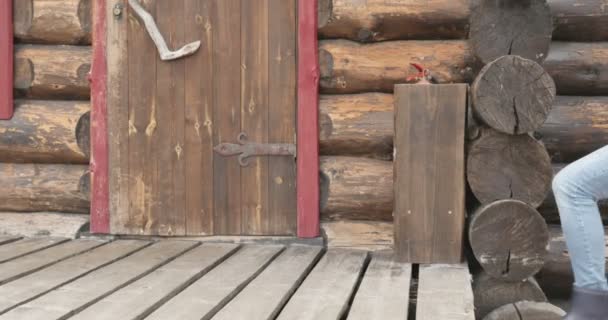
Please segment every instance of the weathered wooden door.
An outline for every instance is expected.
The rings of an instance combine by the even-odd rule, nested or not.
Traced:
[[[151,14],[170,49],[174,50],[194,41],[201,41],[200,49],[190,56],[163,62],[143,22],[126,0],[110,1],[107,20],[108,108],[110,210],[110,232],[118,234],[187,235],[293,235],[296,231],[296,163],[293,156],[252,156],[241,165],[238,156],[225,156],[213,151],[223,143],[238,144],[238,135],[245,134],[248,143],[271,144],[296,144],[296,0],[139,0],[143,8]]]

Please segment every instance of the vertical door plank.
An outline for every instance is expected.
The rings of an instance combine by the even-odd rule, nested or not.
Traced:
[[[214,81],[213,104],[213,118],[214,146],[224,142],[235,142],[241,130],[241,95],[238,91],[241,85],[241,0],[215,0],[212,20],[215,24],[213,28],[213,73]],[[236,157],[226,158],[214,153],[213,165],[214,169],[213,185],[214,189],[214,234],[230,235],[241,234],[241,177],[240,168]]]
[[[23,239],[0,247],[0,263],[25,255],[29,253],[41,250],[64,242],[69,240],[65,238],[33,238]]]
[[[372,259],[364,275],[363,279],[355,297],[348,316],[348,320],[363,320],[374,319],[397,320],[407,319],[408,313],[409,297],[411,273],[411,264],[395,262],[392,251],[379,251],[373,253]]]
[[[23,277],[8,283],[0,286],[0,314],[1,314],[25,302],[29,301],[74,279],[89,272],[113,262],[141,248],[149,243],[145,241],[127,240],[113,242],[77,256],[60,262],[35,273]]]
[[[213,56],[212,52],[213,48],[212,40],[213,24],[211,20],[212,0],[185,0],[185,13],[186,43],[201,40],[201,48],[193,56],[186,58],[185,79],[185,165],[188,171],[185,177],[186,195],[186,234],[191,235],[208,235],[213,233],[213,169],[213,133],[212,129],[213,105]]]
[[[145,319],[152,320],[177,319],[187,320],[192,319],[209,319],[237,294],[270,263],[275,256],[281,252],[282,246],[249,246],[243,248],[207,274],[171,299],[148,317]]]
[[[358,282],[359,277],[364,267],[368,252],[361,251],[338,249],[331,249],[326,253],[287,304],[277,319],[282,320],[336,320],[343,319],[352,295]]]
[[[246,133],[249,140],[258,143],[268,143],[269,124],[268,119],[268,26],[268,0],[249,1],[245,0],[242,4],[241,18],[242,22],[241,62],[242,66],[241,87],[241,130]],[[268,185],[269,161],[267,156],[248,158],[249,165],[241,169],[242,180],[241,187],[242,233],[250,235],[260,235],[269,229]]]
[[[458,265],[446,265],[437,264],[433,265],[420,265],[417,300],[416,315],[416,320],[433,320],[437,319],[454,320],[471,320],[475,319],[471,278],[468,266],[466,264]]]
[[[268,138],[270,143],[296,143],[296,80],[297,76],[296,55],[296,0],[269,0],[269,20],[268,24],[269,42],[268,63],[269,67],[268,112]],[[270,221],[267,229],[261,231],[266,234],[282,234],[295,235],[297,226],[296,185],[296,163],[294,157],[270,157],[268,177],[269,195],[268,214],[261,218]]]
[[[177,256],[197,245],[197,242],[179,241],[168,241],[159,242],[145,248],[131,255],[100,269],[94,271],[38,298],[22,305],[2,315],[2,319],[8,320],[13,319],[59,319],[67,317],[81,310],[107,295],[147,274]]]
[[[217,244],[215,245],[203,245],[195,248],[133,283],[105,298],[69,319],[76,320],[92,320],[115,319],[129,320],[142,319],[210,270],[229,256],[239,247],[233,244]]]
[[[102,245],[106,243],[105,241],[89,240],[76,240],[58,245],[11,261],[6,262],[0,265],[0,285],[41,269],[55,263],[80,253]]]
[[[106,4],[107,32],[106,54],[107,60],[107,103],[108,139],[109,195],[110,233],[125,233],[126,227],[129,221],[128,177],[129,161],[128,139],[129,121],[129,72],[124,72],[129,70],[128,36],[131,17],[125,10],[119,18],[113,15],[114,5]]]
[[[157,193],[160,197],[160,211],[154,217],[158,222],[152,234],[169,235],[185,235],[185,196],[184,135],[185,101],[184,78],[185,64],[184,59],[168,61],[161,61],[157,54],[157,75],[156,102],[159,119],[157,126],[158,140],[156,154],[158,158],[157,173]],[[185,44],[184,25],[184,1],[156,1],[156,18],[158,26],[171,49],[179,48]]]
[[[240,293],[212,318],[215,320],[244,320],[253,319],[266,320],[275,319],[278,313],[300,284],[314,265],[321,253],[321,247],[297,246],[293,246],[288,248],[279,256],[255,279]]]
[[[465,212],[464,203],[465,190],[464,173],[464,136],[466,112],[466,99],[467,87],[461,83],[451,85],[395,85],[395,189],[395,241],[397,257],[403,261],[418,263],[456,263],[461,261]]]
[[[133,10],[128,10],[129,14],[128,55],[128,72],[130,76],[128,83],[128,116],[127,125],[127,132],[123,138],[128,138],[128,174],[121,177],[128,180],[128,192],[129,220],[122,222],[125,233],[138,233],[149,234],[151,225],[156,221],[150,206],[154,204],[152,185],[154,174],[150,161],[153,145],[152,134],[155,121],[155,112],[156,106],[153,94],[155,85],[156,70],[154,66],[157,54],[156,49],[146,30],[144,25]],[[154,16],[155,12],[155,0],[146,0],[141,2],[143,7]],[[117,70],[118,74],[125,70]]]

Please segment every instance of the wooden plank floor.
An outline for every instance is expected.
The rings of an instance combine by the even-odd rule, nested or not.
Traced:
[[[337,248],[325,249],[315,246],[291,245],[247,245],[207,243],[185,240],[144,241],[140,240],[71,240],[52,238],[21,239],[0,237],[0,320],[15,319],[88,319],[213,319],[217,320],[262,319],[325,319],[332,320],[351,319],[434,319],[463,320],[473,319],[473,304],[468,267],[464,265],[413,265],[394,262],[391,251],[374,252]],[[417,294],[417,306],[410,306],[410,293],[413,289]]]

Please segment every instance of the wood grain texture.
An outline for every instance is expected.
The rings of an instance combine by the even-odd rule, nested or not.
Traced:
[[[350,157],[328,157],[320,157],[320,191],[321,200],[320,205],[321,217],[325,220],[359,219],[376,220],[383,220],[387,221],[392,219],[393,199],[393,168],[391,162],[378,160]]]
[[[187,252],[136,281],[106,297],[72,317],[71,319],[79,319],[98,320],[116,317],[127,320],[131,320],[143,318],[190,285],[233,253],[239,246],[231,244],[201,245]]]
[[[472,82],[476,67],[471,48],[467,41],[461,40],[427,41],[392,41],[369,44],[361,44],[346,40],[325,40],[320,42],[320,47],[321,93],[331,93],[392,92],[394,84],[403,82],[408,75],[415,72],[406,62],[417,62],[429,68],[439,83]],[[553,42],[543,66],[555,81],[558,95],[604,95],[608,86],[608,70],[605,57],[608,50],[608,42],[585,43],[569,42]]]
[[[508,135],[487,129],[482,131],[480,137],[469,144],[467,159],[467,179],[472,192],[479,201],[484,204],[503,199],[514,199],[523,201],[537,208],[543,201],[550,190],[553,173],[551,167],[551,160],[544,146],[529,135]]]
[[[46,248],[54,246],[64,242],[69,239],[63,238],[51,238],[45,237],[43,238],[28,238],[17,241],[0,247],[0,263],[1,263],[38,251],[42,250]]]
[[[73,99],[88,100],[90,96],[90,85],[88,81],[88,75],[91,68],[91,48],[82,46],[57,46],[35,45],[16,45],[14,55],[14,85],[16,98],[51,99]]]
[[[458,39],[466,37],[468,29],[469,7],[469,1],[465,0],[452,1],[436,0],[422,2],[410,0],[395,1],[389,2],[382,0],[362,1],[342,0],[320,0],[319,5],[319,35],[323,38],[345,38],[365,42],[379,41],[399,39]]]
[[[352,156],[361,156],[387,160],[392,158],[393,136],[393,95],[381,93],[360,93],[362,94],[322,95],[320,99],[319,132],[321,136],[319,140],[321,155]],[[608,124],[608,98],[603,96],[590,97],[580,96],[556,96],[548,116],[542,127],[535,132],[534,136],[539,138],[545,145],[553,162],[571,162],[608,144],[608,134],[605,128]]]
[[[551,41],[553,29],[553,22],[551,10],[546,0],[536,0],[515,2],[511,1],[473,0],[471,4],[471,10],[469,38],[476,57],[485,64],[505,55],[516,55],[526,59],[533,60],[540,63],[546,59]]]
[[[544,64],[545,68],[555,81],[558,94],[565,95],[602,95],[606,93],[608,89],[608,42],[588,43],[558,42],[553,42],[547,59]]]
[[[19,42],[34,43],[61,44],[78,44],[82,45],[91,44],[92,24],[92,0],[62,0],[56,1],[34,0],[21,0],[15,2],[14,10],[15,28],[15,37]]]
[[[212,41],[214,45],[213,55],[214,73],[217,77],[214,82],[213,105],[213,136],[213,146],[228,141],[234,141],[240,132],[242,95],[234,93],[235,88],[241,88],[241,78],[242,74],[241,61],[241,40],[242,36],[241,19],[242,5],[240,0],[230,0],[226,1],[217,1],[212,21],[216,23]],[[214,203],[213,221],[215,234],[241,234],[241,170],[237,161],[225,159],[221,156],[214,153],[213,165],[214,175],[213,179]]]
[[[87,123],[80,122],[82,126],[78,125],[81,118],[90,110],[89,102],[24,100],[16,100],[15,105],[15,112],[11,121],[0,121],[0,161],[16,163],[62,163],[89,164],[88,150],[80,149],[79,142],[84,143],[89,139],[89,127]]]
[[[537,211],[528,205],[518,200],[500,200],[481,207],[475,211],[469,224],[469,239],[473,253],[485,271],[490,275],[499,279],[516,282],[527,278],[537,273],[543,266],[546,258],[549,239],[547,224]]]
[[[397,85],[395,89],[395,140],[394,185],[395,251],[397,260],[415,263],[461,263],[465,214],[465,126],[468,89],[466,85]]]
[[[471,88],[472,106],[478,119],[498,131],[510,134],[520,134],[534,131],[542,126],[550,111],[556,94],[555,83],[542,66],[535,62],[518,56],[504,56],[490,62],[480,71]]]
[[[503,306],[495,310],[482,319],[485,320],[504,320],[513,319],[517,317],[522,320],[561,320],[567,314],[563,310],[547,302],[541,302],[522,301]]]
[[[129,159],[128,148],[129,144],[128,131],[128,119],[129,72],[121,72],[120,70],[128,70],[128,25],[130,18],[126,14],[118,18],[114,18],[113,11],[113,6],[105,6],[107,21],[107,35],[106,52],[107,66],[103,70],[107,76],[106,86],[107,92],[100,93],[106,98],[107,103],[104,107],[107,111],[104,118],[107,126],[107,133],[100,132],[93,136],[100,145],[107,145],[106,154],[99,154],[99,161],[106,160],[108,172],[100,172],[100,175],[107,176],[107,180],[103,181],[108,199],[104,199],[102,203],[93,203],[94,206],[108,205],[103,210],[104,215],[102,224],[107,234],[111,230],[118,232],[123,226],[128,224],[128,215],[124,214],[128,209],[129,204],[128,183],[128,164]],[[99,111],[94,109],[94,113]],[[102,130],[98,126],[97,130]]]
[[[186,203],[186,233],[192,235],[205,235],[213,233],[213,201],[214,197],[213,178],[213,118],[213,62],[213,53],[214,47],[212,31],[212,26],[216,24],[212,19],[214,1],[186,0],[185,5],[186,37],[185,42],[201,40],[202,44],[199,53],[185,60],[186,67],[185,82],[185,105],[184,144],[184,159],[187,172],[185,179]],[[208,182],[201,185],[202,180]]]
[[[339,249],[331,249],[326,253],[280,313],[277,319],[282,320],[286,319],[295,320],[307,319],[324,320],[334,320],[341,319],[345,314],[351,296],[354,292],[359,277],[367,260],[367,253],[362,251]]]
[[[321,254],[321,247],[293,246],[287,248],[258,276],[221,310],[212,319],[219,320],[274,319],[316,263]]]
[[[94,271],[38,298],[22,305],[2,315],[3,319],[59,319],[77,313],[102,298],[144,276],[148,273],[166,263],[177,256],[199,244],[198,242],[176,241],[167,240],[156,243],[130,255],[103,268]]]
[[[372,0],[363,1],[351,0],[321,0],[319,4],[319,33],[322,38],[344,38],[362,42],[415,39],[423,40],[428,39],[462,39],[467,38],[469,32],[470,6],[473,1],[465,0],[452,1],[438,0],[427,1],[403,0],[394,1]],[[608,29],[605,25],[608,21],[608,13],[603,0],[548,0],[553,18],[554,31],[552,35],[554,40],[567,41],[603,41],[608,40]]]
[[[210,319],[232,299],[270,263],[282,250],[283,246],[249,246],[242,249],[221,264],[218,268],[213,270],[178,294],[150,315],[147,319],[166,319],[170,318],[189,319]]]
[[[411,272],[411,264],[401,263],[395,261],[393,252],[390,251],[374,252],[370,263],[366,270],[349,311],[347,320],[358,320],[379,319],[394,320],[407,318],[408,313],[408,307]]]
[[[404,82],[407,76],[416,71],[407,63],[417,62],[432,70],[432,74],[440,83],[465,82],[471,82],[474,76],[472,67],[474,63],[473,55],[467,43],[463,41],[393,41],[362,45],[355,42],[344,40],[326,40],[319,43],[320,62],[320,86],[322,93],[353,93],[375,91],[392,92],[395,84]]]
[[[0,61],[3,61],[4,67],[0,75],[0,119],[3,120],[10,119],[13,114],[13,82],[14,60],[13,53],[14,49],[13,40],[14,35],[13,20],[13,1],[5,1],[0,6],[0,21],[2,21],[0,36]]]
[[[41,271],[23,277],[1,286],[0,289],[0,313],[4,313],[20,305],[38,297],[82,275],[111,263],[139,249],[148,244],[146,241],[126,240],[127,241],[113,242],[95,249],[73,258],[62,261]]]
[[[320,154],[325,155],[336,155],[365,156],[383,160],[392,159],[393,141],[394,132],[393,95],[378,93],[367,93],[365,94],[331,95],[321,95],[319,105],[319,138]]]
[[[322,234],[326,241],[327,248],[339,248],[356,249],[370,251],[393,249],[393,224],[389,222],[379,221],[366,221],[344,220],[338,221],[322,221],[321,226]]]
[[[34,212],[41,211],[69,212],[74,213],[89,213],[88,193],[84,190],[81,181],[85,180],[89,169],[87,165],[43,164],[17,164],[1,163],[0,169],[0,211]]]
[[[482,271],[473,278],[473,287],[475,307],[475,314],[477,319],[482,319],[492,311],[502,306],[524,300],[538,302],[547,302],[547,297],[534,278],[530,277],[521,281],[513,282],[509,282],[495,278]]]
[[[268,0],[261,0],[257,1],[241,1],[241,8],[241,63],[242,67],[241,76],[241,131],[246,133],[249,140],[261,143],[269,143],[269,97],[268,93],[269,85],[269,58]],[[243,234],[263,234],[269,221],[269,157],[257,157],[249,159],[249,166],[241,168],[241,226]]]
[[[105,244],[105,241],[91,240],[76,240],[64,243],[22,257],[18,259],[6,262],[0,265],[0,284],[3,284],[39,270],[73,256]]]
[[[296,144],[297,82],[297,0],[268,0],[268,136],[268,141],[272,143],[289,143]],[[297,235],[297,200],[296,179],[297,173],[296,158],[288,157],[268,157],[268,212],[262,216],[262,234]],[[314,215],[314,211],[307,214]]]
[[[443,319],[448,320],[475,320],[473,300],[473,293],[471,287],[471,277],[467,264],[455,265],[446,265],[436,264],[434,265],[421,265],[418,278],[418,290],[416,306],[416,319],[419,320]]]
[[[537,132],[538,135],[550,154],[553,162],[572,162],[608,144],[608,102],[608,98],[604,97],[581,97],[559,96],[555,100],[552,110],[543,126]]]

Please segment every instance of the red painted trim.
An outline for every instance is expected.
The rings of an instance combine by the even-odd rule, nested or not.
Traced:
[[[106,40],[106,0],[95,0],[93,10],[94,17],[93,40],[93,60],[91,74],[91,98],[92,102],[91,117],[91,157],[90,166],[92,191],[91,200],[90,229],[92,233],[110,233],[109,222],[110,222],[109,205],[108,154],[107,109],[106,99],[107,83]]]
[[[298,236],[304,238],[315,237],[319,236],[319,178],[318,93],[319,73],[318,58],[317,21],[317,0],[298,0],[298,104],[297,117],[298,121],[297,138],[297,214]]]
[[[10,0],[0,0],[0,120],[10,119],[13,115],[13,19],[12,15],[13,11],[12,6],[14,1]]]

